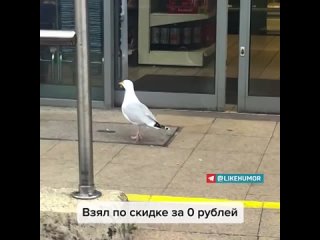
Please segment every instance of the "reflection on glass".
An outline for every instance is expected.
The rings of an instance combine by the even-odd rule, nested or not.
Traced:
[[[41,97],[60,98],[76,98],[76,47],[66,47],[46,46],[40,48],[40,69]],[[90,79],[94,94],[91,95],[94,100],[103,100],[103,14],[103,0],[88,0],[88,17],[89,39],[89,57]],[[66,0],[40,0],[40,29],[50,29],[75,30],[74,9],[74,1]]]
[[[231,104],[235,105],[237,104],[238,92],[238,80],[239,58],[238,52],[239,44],[239,34],[228,34],[227,56],[226,77],[226,104]]]
[[[128,0],[128,59],[129,63],[128,74],[128,78],[135,82],[135,89],[139,91],[171,92],[184,93],[198,93],[213,94],[215,91],[215,52],[216,30],[216,0],[202,1],[184,1],[190,4],[183,4],[183,1],[139,0],[140,1]]]
[[[252,96],[280,97],[280,1],[265,1],[252,0],[251,17],[251,28],[250,51],[250,62],[249,95]]]

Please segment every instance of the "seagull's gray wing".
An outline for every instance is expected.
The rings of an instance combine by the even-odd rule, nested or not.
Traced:
[[[145,124],[151,127],[153,127],[156,121],[156,119],[155,117],[149,109],[143,103],[139,102],[133,102],[135,103],[130,103],[122,108],[123,113],[126,115],[129,120],[130,121],[136,124]]]

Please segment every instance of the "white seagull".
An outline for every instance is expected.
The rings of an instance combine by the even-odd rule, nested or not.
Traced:
[[[169,130],[169,128],[157,122],[156,118],[148,108],[147,106],[140,102],[135,93],[134,88],[133,82],[130,80],[124,80],[118,84],[125,89],[125,93],[121,109],[124,116],[127,120],[133,124],[138,126],[138,130],[135,136],[131,136],[131,138],[136,140],[137,142],[142,139],[140,132],[140,126],[146,126],[157,129],[162,129]]]

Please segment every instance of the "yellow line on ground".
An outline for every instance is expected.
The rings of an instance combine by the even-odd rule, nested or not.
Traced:
[[[146,201],[155,202],[239,202],[243,203],[245,208],[254,208],[275,209],[280,209],[280,202],[269,202],[259,201],[239,200],[219,199],[207,198],[185,197],[170,196],[154,195],[131,194],[127,194],[129,201],[136,202],[148,202]]]

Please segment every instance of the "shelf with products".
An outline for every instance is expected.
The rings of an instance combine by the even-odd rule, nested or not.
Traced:
[[[176,14],[178,13],[151,13],[150,16],[150,27],[162,25],[178,23],[195,21],[208,19],[214,16],[216,14],[213,12],[207,14],[203,13],[193,13],[189,14],[183,13]]]
[[[149,54],[145,56],[144,60],[147,61],[143,64],[161,65],[184,66],[196,66],[200,67],[204,65],[206,58],[210,57],[215,51],[215,44],[212,44],[211,46],[195,50],[185,51],[173,51],[157,50],[153,50],[148,53]]]
[[[172,13],[159,5],[169,1],[145,0],[139,0],[138,56],[139,64],[164,65],[187,66],[203,66],[206,58],[211,56],[215,51],[215,25],[216,7],[212,8],[208,12],[208,9],[202,9],[196,13],[195,11],[183,13]],[[212,0],[211,3],[216,1]]]

